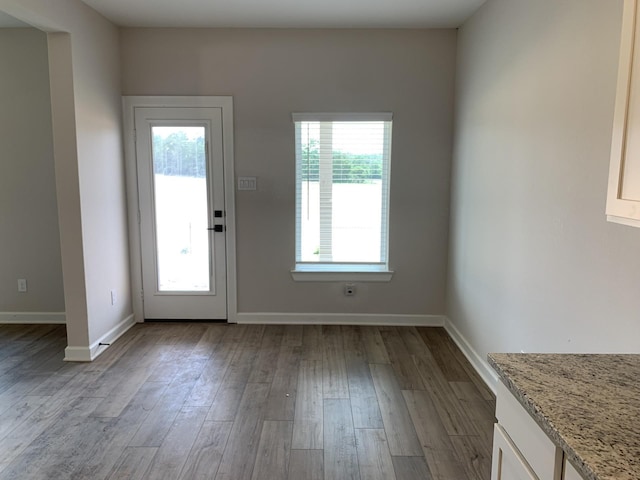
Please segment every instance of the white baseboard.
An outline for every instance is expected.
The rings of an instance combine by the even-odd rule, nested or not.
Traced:
[[[497,383],[499,379],[497,374],[485,359],[482,358],[452,322],[449,318],[445,317],[445,321],[444,325],[445,329],[450,336],[466,357],[473,367],[483,380],[489,389],[495,394]]]
[[[90,348],[88,347],[73,347],[67,346],[65,349],[65,354],[64,361],[75,362],[89,362],[93,360],[91,357]]]
[[[392,326],[444,326],[445,317],[440,315],[414,315],[392,314],[345,314],[323,313],[314,314],[304,313],[238,313],[236,317],[238,324],[306,324],[315,325],[319,324],[328,325],[368,325],[373,326],[377,325]]]
[[[66,316],[65,312],[0,312],[0,324],[66,324]]]
[[[135,318],[132,313],[88,347],[74,347],[68,346],[65,350],[65,361],[76,362],[91,362],[106,350],[109,345],[99,345],[102,344],[111,344],[114,342],[134,325],[136,324]]]

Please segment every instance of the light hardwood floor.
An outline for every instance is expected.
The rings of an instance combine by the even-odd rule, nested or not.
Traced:
[[[381,480],[489,480],[495,399],[445,332],[439,328],[319,326],[267,326],[194,323],[150,323],[136,325],[91,364],[64,363],[65,327],[0,325],[0,479],[91,479],[338,480],[342,479]]]

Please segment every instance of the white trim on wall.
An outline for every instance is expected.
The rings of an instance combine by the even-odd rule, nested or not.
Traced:
[[[66,324],[66,312],[0,312],[0,324]]]
[[[142,269],[137,170],[136,166],[135,127],[134,111],[136,107],[187,107],[222,108],[225,204],[226,216],[229,220],[225,227],[226,243],[227,292],[227,322],[236,323],[237,309],[236,238],[235,207],[234,139],[233,134],[233,98],[229,96],[123,96],[123,103],[126,181],[129,224],[130,268],[131,274],[133,309],[136,321],[140,322],[144,321],[144,309],[142,295]]]
[[[109,331],[88,347],[74,347],[68,346],[65,350],[65,361],[74,362],[91,362],[101,354],[120,337],[137,323],[133,314],[125,318]],[[102,344],[110,344],[108,345],[100,345]]]
[[[319,325],[334,325],[409,326],[444,327],[446,317],[439,315],[371,314],[314,313],[237,313],[237,323],[242,324],[296,324]]]
[[[498,380],[498,375],[489,364],[487,360],[482,358],[461,333],[449,318],[445,317],[444,327],[447,332],[485,383],[490,390],[495,394]]]
[[[64,361],[75,362],[89,362],[93,360],[91,356],[90,349],[89,347],[69,347],[69,346],[65,348],[65,354]]]
[[[371,271],[367,272],[363,271],[323,271],[315,270],[311,271],[297,270],[293,269],[291,272],[292,279],[297,282],[386,282],[391,282],[394,272],[389,270],[379,271]]]

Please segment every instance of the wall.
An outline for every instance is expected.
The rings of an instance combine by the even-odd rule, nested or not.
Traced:
[[[123,95],[234,95],[236,175],[258,176],[258,192],[237,192],[237,239],[239,312],[443,314],[447,251],[449,186],[456,34],[455,30],[297,30],[129,29],[121,29],[122,83]],[[344,297],[341,283],[296,283],[290,278],[295,252],[295,167],[294,134],[291,113],[309,111],[390,111],[394,113],[390,221],[390,266],[396,273],[390,284],[359,284],[356,297]]]
[[[46,34],[36,29],[24,28],[0,29],[0,106],[0,156],[2,160],[0,164],[0,312],[23,312],[57,313],[65,311],[55,184],[47,44]],[[17,278],[26,278],[28,282],[28,293],[17,293]]]
[[[119,332],[118,327],[125,328],[131,312],[125,197],[124,167],[122,151],[119,44],[119,33],[117,28],[79,0],[0,0],[0,9],[21,20],[49,32],[49,50],[55,166],[68,337],[70,352],[84,359],[90,353],[87,348],[110,332]],[[117,290],[119,299],[117,305],[111,306],[110,289]]]
[[[454,155],[448,308],[449,319],[483,359],[490,351],[589,352],[640,352],[640,230],[605,222],[605,205],[621,24],[622,1],[591,0],[490,0],[459,31],[456,124]]]

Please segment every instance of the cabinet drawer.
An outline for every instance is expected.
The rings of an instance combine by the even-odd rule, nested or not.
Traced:
[[[563,457],[562,450],[557,448],[518,401],[502,383],[498,381],[497,390],[496,418],[502,427],[540,480],[560,480],[562,475],[562,463]]]

